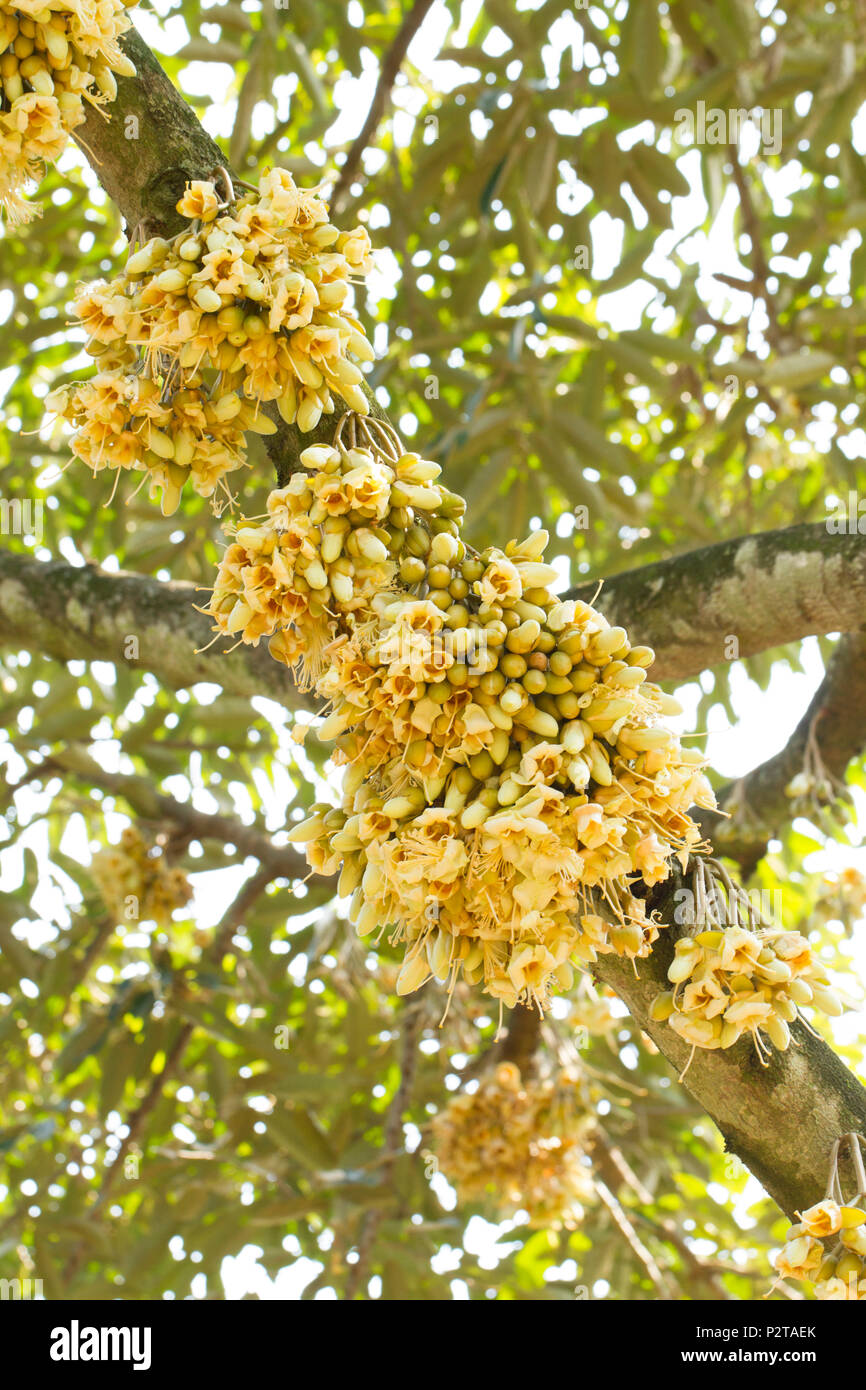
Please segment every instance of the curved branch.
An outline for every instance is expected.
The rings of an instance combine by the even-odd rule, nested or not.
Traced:
[[[106,661],[151,672],[166,686],[179,690],[201,681],[219,684],[227,694],[246,696],[261,695],[275,699],[288,708],[304,707],[306,700],[298,691],[288,669],[270,657],[266,644],[239,647],[228,655],[220,643],[208,647],[214,633],[209,619],[191,606],[203,596],[192,583],[164,582],[138,575],[106,571],[91,565],[76,567],[60,561],[42,562],[18,553],[0,551],[0,648],[24,649],[60,660]]]
[[[626,626],[637,641],[651,645],[656,651],[653,679],[688,678],[723,661],[746,657],[812,635],[851,631],[861,626],[866,605],[866,534],[830,534],[825,523],[816,522],[729,540],[613,576],[605,582],[596,604],[613,624]],[[589,600],[597,585],[588,581],[572,590],[569,596]]]
[[[742,778],[722,789],[719,795],[719,807],[730,814],[730,819],[705,811],[700,818],[703,832],[711,837],[715,851],[735,860],[747,877],[766,852],[767,844],[798,812],[799,806],[785,791],[794,777],[803,770],[811,741],[831,781],[840,785],[849,762],[866,749],[866,632],[843,634],[827,666],[824,679],[785,748]]]

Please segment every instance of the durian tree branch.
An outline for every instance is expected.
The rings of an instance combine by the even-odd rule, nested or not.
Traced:
[[[739,652],[744,656],[809,635],[856,629],[866,607],[866,539],[859,536],[830,536],[819,526],[800,526],[703,549],[609,578],[597,603],[611,620],[626,627],[636,640],[650,643],[655,649],[654,679],[689,678],[724,658],[724,642],[733,624],[721,620],[715,633],[708,630],[715,605],[736,586]],[[190,607],[201,596],[192,584],[103,571],[94,566],[74,567],[58,560],[46,564],[19,553],[0,553],[0,645],[37,651],[61,660],[129,660],[129,664],[150,671],[169,687],[182,688],[202,679],[220,684],[229,694],[269,696],[293,707],[310,703],[294,687],[289,672],[271,659],[265,645],[240,647],[226,656],[218,643],[201,653],[213,634],[210,622]],[[748,610],[748,572],[741,555],[780,556],[783,569],[805,567],[818,586],[807,601],[797,590],[784,591],[784,575],[778,578],[771,619]],[[745,576],[734,587],[723,576],[732,556]],[[757,590],[756,607],[774,583],[766,563]],[[124,657],[124,641],[130,634],[139,636],[139,656]],[[573,595],[591,598],[595,586],[582,584]],[[831,769],[842,775],[838,757],[830,750]],[[843,728],[851,730],[855,699]],[[715,564],[722,565],[722,577],[714,583]],[[852,736],[850,758],[860,750]]]
[[[653,646],[657,659],[651,674],[658,680],[687,678],[724,661],[750,656],[811,635],[853,631],[861,625],[866,607],[866,534],[831,534],[824,523],[812,523],[732,539],[622,573],[606,581],[595,604],[613,624],[626,626],[635,640]],[[573,588],[569,596],[589,600],[596,591],[595,580]]]
[[[783,828],[802,810],[804,802],[790,798],[786,790],[794,777],[803,770],[811,740],[831,781],[841,786],[848,763],[862,754],[866,745],[866,632],[843,634],[828,663],[824,679],[785,748],[742,778],[722,789],[718,797],[720,808],[729,813],[730,820],[708,810],[700,816],[702,828],[712,841],[716,853],[733,859],[747,877],[766,852],[768,840],[779,836]]]
[[[86,107],[86,120],[72,135],[94,169],[103,187],[125,219],[129,238],[137,233],[141,241],[152,236],[172,237],[187,224],[174,208],[188,180],[209,178],[217,167],[226,163],[226,156],[203,128],[190,106],[179,94],[149,48],[132,27],[119,43],[136,67],[136,77],[117,76],[117,98],[108,108]]]
[[[193,584],[169,582],[132,574],[108,572],[93,565],[73,566],[61,561],[42,562],[19,553],[0,551],[0,649],[29,651],[61,660],[105,661],[151,672],[167,688],[182,689],[203,681],[220,685],[227,694],[250,697],[256,695],[272,698],[289,708],[303,707],[308,701],[299,692],[288,669],[270,657],[266,645],[238,647],[228,655],[222,639],[209,647],[214,633],[209,619],[191,606],[205,597]]]
[[[824,1041],[811,1035],[799,1021],[792,1026],[792,1044],[784,1053],[773,1048],[767,1066],[762,1066],[748,1038],[725,1050],[696,1049],[681,1084],[719,1128],[727,1149],[747,1166],[786,1215],[807,1207],[824,1196],[831,1148],[836,1138],[849,1131],[866,1131],[866,1089]],[[601,956],[593,970],[598,979],[611,987],[624,1002],[638,1026],[645,1031],[681,1076],[692,1050],[666,1023],[653,1022],[648,1011],[656,995],[669,987],[667,975],[676,939],[687,929],[674,923],[674,910],[682,900],[675,896],[683,881],[678,872],[651,892],[649,902],[666,924],[649,957],[634,962],[614,955]]]

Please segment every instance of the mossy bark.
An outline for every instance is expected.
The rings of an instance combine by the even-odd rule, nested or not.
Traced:
[[[308,703],[298,690],[288,669],[269,656],[266,643],[225,653],[231,643],[221,640],[211,645],[213,632],[210,620],[191,606],[205,597],[190,583],[165,583],[141,576],[104,571],[93,565],[74,567],[62,562],[41,562],[13,552],[0,552],[0,646],[39,652],[59,660],[102,660],[153,672],[164,685],[178,690],[204,680],[221,686],[226,693],[245,696],[266,695],[293,709]]]

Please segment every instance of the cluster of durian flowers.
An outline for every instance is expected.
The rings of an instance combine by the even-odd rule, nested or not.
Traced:
[[[593,1195],[592,1173],[586,1156],[594,1121],[584,1078],[576,1071],[561,1071],[548,1079],[524,1078],[514,1063],[503,1063],[481,1078],[475,1091],[454,1095],[432,1121],[433,1148],[441,1173],[456,1188],[460,1202],[486,1202],[504,1217],[525,1210],[530,1224],[539,1227],[578,1226]]]
[[[658,933],[633,885],[658,883],[701,842],[688,808],[715,803],[698,753],[684,749],[660,720],[680,707],[645,679],[652,649],[635,646],[588,603],[557,600],[549,588],[557,572],[543,561],[546,532],[476,554],[459,537],[464,503],[438,484],[439,466],[406,450],[380,421],[356,422],[367,444],[342,440],[343,421],[332,446],[313,446],[300,456],[305,469],[270,497],[264,521],[242,521],[220,567],[209,608],[218,632],[252,643],[267,636],[273,656],[288,662],[331,708],[317,736],[335,742],[334,762],[346,765],[341,806],[315,805],[309,819],[289,832],[319,873],[336,874],[360,936],[378,932],[406,949],[397,989],[409,993],[431,976],[453,985],[460,974],[504,1003],[544,1002],[551,986],[570,987],[573,961],[591,963],[602,953],[645,956]]]
[[[658,994],[649,1011],[654,1021],[664,1021],[690,1045],[706,1049],[725,1049],[735,1044],[743,1034],[750,1033],[759,1058],[765,1062],[769,1044],[786,1051],[791,1039],[790,1027],[806,1005],[833,1016],[843,1013],[843,1003],[807,939],[799,932],[770,927],[752,931],[738,925],[684,936],[676,942],[674,959],[667,972],[674,989]]]
[[[253,644],[267,636],[272,656],[295,669],[302,688],[334,681],[333,651],[341,652],[349,636],[366,647],[374,639],[378,626],[373,604],[385,592],[394,597],[401,553],[423,536],[429,545],[429,532],[414,519],[419,511],[429,526],[457,530],[453,518],[463,513],[463,500],[434,482],[439,468],[412,453],[395,449],[393,458],[383,456],[376,441],[388,435],[380,421],[355,422],[345,443],[339,430],[336,445],[312,445],[300,454],[301,467],[285,487],[269,493],[265,517],[241,518],[228,527],[233,538],[220,564],[207,612],[219,633]],[[355,686],[346,689],[351,702]]]
[[[857,869],[850,866],[836,873],[822,875],[814,911],[822,921],[840,917],[848,936],[852,933],[854,925],[866,913],[866,876]]]
[[[185,873],[179,868],[169,866],[163,854],[155,851],[136,827],[128,827],[122,833],[118,845],[105,847],[94,855],[90,867],[91,876],[109,912],[119,921],[154,921],[158,926],[165,927],[171,922],[173,912],[185,906],[193,896],[193,890]]]
[[[276,168],[262,175],[257,189],[237,196],[224,170],[217,181],[191,182],[176,208],[190,223],[173,241],[154,237],[130,256],[122,273],[112,280],[78,286],[75,313],[88,334],[86,351],[96,359],[97,373],[86,382],[52,392],[45,404],[74,427],[71,450],[96,473],[105,469],[144,471],[165,515],[173,514],[187,481],[202,496],[211,497],[219,486],[230,497],[224,476],[246,464],[245,432],[274,434],[278,424],[261,406],[273,401],[281,419],[307,433],[335,408],[336,395],[362,415],[368,408],[359,361],[372,361],[374,353],[351,307],[352,282],[370,269],[370,241],[363,227],[342,233],[328,222],[328,207],[317,192],[298,189],[288,171]]]
[[[773,1260],[779,1279],[793,1278],[810,1284],[817,1299],[824,1301],[866,1301],[866,1178],[862,1157],[863,1136],[848,1134],[834,1145],[829,1190],[824,1199],[803,1212],[796,1212],[799,1220],[787,1230],[784,1247]],[[849,1204],[844,1202],[837,1171],[838,1156],[847,1142],[861,1187]]]
[[[40,181],[46,165],[57,160],[67,144],[68,134],[85,120],[84,101],[100,106],[116,97],[115,74],[134,76],[136,68],[120,48],[117,40],[131,27],[127,12],[138,0],[8,0],[0,1],[0,208],[14,225],[29,221],[36,210],[22,193],[28,184]]]

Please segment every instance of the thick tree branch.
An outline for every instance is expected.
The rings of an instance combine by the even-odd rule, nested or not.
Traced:
[[[120,43],[136,67],[136,77],[117,77],[118,97],[106,110],[89,105],[84,123],[75,130],[74,138],[93,167],[101,183],[126,220],[128,236],[138,233],[140,240],[156,235],[170,237],[187,225],[174,208],[189,179],[208,179],[217,167],[225,164],[225,155],[201,125],[191,107],[182,98],[136,30],[132,27]]]
[[[243,646],[226,655],[223,641],[208,647],[214,634],[210,620],[191,606],[207,597],[191,583],[167,583],[143,576],[105,571],[91,565],[76,567],[60,561],[41,562],[18,553],[0,551],[0,649],[24,649],[61,660],[101,660],[152,672],[165,686],[179,690],[201,681],[219,684],[227,694],[246,696],[260,695],[275,699],[288,708],[304,707],[305,699],[297,690],[289,670],[271,657],[264,642],[257,647]]]
[[[866,1089],[829,1046],[798,1023],[792,1026],[793,1040],[786,1053],[773,1050],[768,1066],[762,1067],[748,1039],[723,1052],[696,1049],[682,1084],[720,1129],[728,1150],[737,1155],[789,1217],[824,1196],[831,1145],[839,1135],[854,1130],[866,1133]],[[673,924],[676,890],[683,885],[678,874],[652,892],[651,904],[668,925],[661,933],[650,956],[634,963],[614,955],[602,956],[593,972],[618,993],[639,1025],[681,1075],[692,1049],[665,1023],[652,1022],[648,1012],[656,994],[669,987],[667,975],[675,941],[684,929]]]
[[[866,749],[866,634],[860,632],[843,635],[827,666],[824,679],[785,748],[742,778],[722,789],[719,795],[719,807],[730,815],[730,820],[708,810],[700,816],[703,831],[711,838],[715,851],[736,861],[747,878],[766,851],[768,840],[778,836],[792,818],[810,804],[810,789],[805,790],[802,798],[792,798],[786,790],[797,775],[809,768],[810,757],[816,754],[831,783],[841,786],[848,763]],[[816,786],[818,805],[834,800],[830,792]]]
[[[606,581],[596,603],[612,623],[626,626],[635,640],[653,646],[658,657],[651,673],[654,679],[688,678],[725,660],[743,658],[811,635],[852,631],[861,625],[866,607],[866,535],[830,533],[822,522],[737,538],[616,575]],[[596,582],[586,582],[571,591],[571,596],[589,600],[595,592]]]
[[[612,622],[624,624],[634,639],[651,644],[657,653],[652,672],[654,679],[688,678],[728,657],[726,642],[736,636],[741,657],[818,633],[856,630],[866,609],[866,537],[829,535],[821,525],[805,525],[722,543],[611,577],[596,602]],[[180,689],[202,679],[220,683],[228,693],[267,695],[289,705],[303,704],[286,671],[270,659],[264,646],[238,648],[228,657],[215,648],[196,654],[211,638],[209,621],[190,607],[197,597],[195,586],[53,562],[46,564],[21,554],[0,554],[0,644],[42,652],[60,659],[124,660],[124,641],[129,634],[139,636],[139,656],[128,663],[151,671],[167,685]],[[572,591],[575,597],[592,598],[596,585],[584,584]]]

